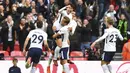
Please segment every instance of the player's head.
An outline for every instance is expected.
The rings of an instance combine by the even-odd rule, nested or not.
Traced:
[[[12,60],[14,66],[17,66],[18,60],[15,58],[13,58],[13,62]]]
[[[70,20],[69,17],[65,16],[64,18],[63,16],[62,22],[63,27],[64,26],[69,24]]]
[[[111,17],[107,17],[107,21],[106,25],[107,27],[112,26],[113,26],[114,22],[114,21]]]
[[[37,28],[42,28],[43,24],[43,22],[42,21],[38,21],[37,24]]]
[[[73,10],[74,7],[70,2],[67,6],[66,11],[67,9],[67,13],[71,13]]]

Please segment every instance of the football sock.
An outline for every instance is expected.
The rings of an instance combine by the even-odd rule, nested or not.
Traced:
[[[105,73],[110,73],[107,65],[105,63],[104,65],[103,63],[102,68],[104,72]]]
[[[113,72],[112,69],[111,65],[109,64],[107,65],[110,72],[111,73]]]
[[[53,55],[51,53],[49,56],[48,66],[50,66],[50,63],[51,65]]]
[[[64,67],[64,72],[66,73],[70,73],[69,64],[67,63],[63,65]]]
[[[31,72],[29,73],[35,73],[36,69],[36,67],[32,67]]]

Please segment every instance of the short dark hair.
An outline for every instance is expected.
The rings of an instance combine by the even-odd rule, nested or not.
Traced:
[[[66,16],[62,19],[66,19],[63,21],[67,24],[71,22],[70,21],[69,17]]]
[[[107,17],[107,22],[109,25],[113,25],[114,24],[114,20],[110,17]]]
[[[13,63],[14,61],[18,62],[18,59],[14,57],[13,59]]]
[[[43,22],[42,21],[38,21],[37,24],[37,28],[42,28],[43,26]]]

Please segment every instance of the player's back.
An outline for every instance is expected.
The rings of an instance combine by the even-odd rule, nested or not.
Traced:
[[[30,43],[31,41],[30,46],[30,48],[41,48],[42,50],[43,41],[46,40],[47,40],[47,36],[46,32],[42,31],[44,30],[38,29],[37,29],[30,31],[29,37],[31,38],[31,39]]]
[[[105,38],[105,42],[104,51],[112,52],[116,52],[116,42],[119,37],[122,41],[123,39],[123,38],[120,33],[118,29],[114,28],[109,28],[105,30],[105,34],[106,33],[109,35]]]

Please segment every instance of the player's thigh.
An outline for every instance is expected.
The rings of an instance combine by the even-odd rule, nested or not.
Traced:
[[[42,49],[38,48],[37,49],[36,47],[35,52],[32,59],[33,63],[38,64],[41,58],[42,53]]]
[[[56,39],[56,42],[57,46],[61,47],[62,45],[62,40],[63,39],[60,38]]]
[[[56,61],[58,57],[59,59],[60,55],[60,49],[62,49],[57,46],[54,52],[54,58]]]
[[[111,61],[112,59],[113,61],[113,57],[115,54],[115,52],[104,52],[102,56],[102,59],[103,63],[109,64]]]
[[[34,53],[33,49],[30,48],[28,52],[27,53],[26,61],[29,59],[27,58],[31,58],[31,61],[35,52]]]

